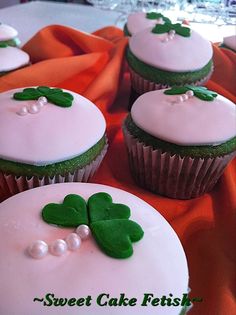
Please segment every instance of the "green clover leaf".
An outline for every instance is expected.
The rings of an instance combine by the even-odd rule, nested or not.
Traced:
[[[2,44],[0,41],[0,48],[7,48],[8,46],[6,43],[2,42]]]
[[[36,88],[27,88],[22,91],[23,92],[18,92],[13,95],[14,100],[36,100],[40,97],[42,96],[46,97],[49,102],[58,106],[63,107],[68,107],[72,106],[73,99],[73,95],[67,92],[63,92],[63,90],[58,88],[50,88],[46,86],[40,86]]]
[[[156,24],[156,26],[152,29],[152,33],[159,34],[168,33],[172,28],[171,29],[171,25],[170,23],[166,23],[164,24]]]
[[[175,23],[177,24],[173,24],[173,31],[174,29],[176,33],[184,37],[190,37],[190,28],[185,26],[183,26],[179,23]]]
[[[160,13],[154,12],[150,12],[146,14],[146,18],[148,19],[155,20],[162,18],[164,22],[168,22],[171,23],[171,20]]]
[[[66,227],[76,227],[81,224],[86,224],[90,226],[93,235],[99,247],[108,255],[115,258],[129,258],[133,253],[132,243],[138,241],[143,237],[144,233],[141,227],[136,222],[129,220],[130,215],[130,211],[129,207],[123,204],[119,204],[113,203],[112,198],[109,194],[101,192],[92,195],[89,199],[87,204],[81,196],[73,194],[65,196],[62,204],[49,203],[42,209],[42,217],[44,221],[48,223]]]
[[[187,86],[179,87],[175,87],[175,86],[169,89],[164,91],[164,94],[169,95],[175,95],[184,94],[188,91],[190,90],[194,93],[194,97],[195,96],[202,100],[207,101],[212,101],[216,98],[218,94],[213,91],[209,90],[205,87],[197,86],[185,85]]]
[[[115,258],[127,258],[133,255],[133,250],[132,243],[139,241],[143,237],[144,233],[140,226],[135,222],[131,220],[123,219],[114,219],[110,220],[98,221],[91,224],[91,229],[94,236],[100,248],[108,255]]]
[[[216,98],[218,94],[213,91],[209,90],[205,87],[192,86],[188,86],[188,88],[192,90],[194,93],[194,95],[200,99],[207,101],[212,101]]]
[[[130,215],[130,209],[127,205],[113,203],[112,198],[109,194],[101,192],[93,195],[88,199],[88,201],[89,217],[91,221],[92,222],[104,220],[121,219],[129,219]]]
[[[60,226],[69,227],[76,227],[83,224],[88,224],[88,219],[86,202],[81,196],[74,194],[69,194],[63,200],[62,204],[50,203],[45,206],[42,211],[42,217],[44,221],[50,224],[55,224]]]
[[[184,37],[190,37],[190,28],[183,26],[179,23],[173,24],[171,22],[167,22],[164,24],[156,24],[156,26],[152,29],[152,33],[159,34],[167,33],[172,30],[174,30],[176,33],[177,34]]]
[[[186,93],[189,89],[185,86],[186,87],[173,87],[170,89],[164,91],[164,94],[169,95],[177,95]]]

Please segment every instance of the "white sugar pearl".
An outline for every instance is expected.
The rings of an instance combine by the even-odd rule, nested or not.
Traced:
[[[56,256],[60,256],[65,254],[67,250],[67,245],[65,241],[61,239],[58,239],[54,241],[50,246],[50,252],[51,254]]]
[[[188,95],[186,94],[184,94],[182,95],[183,101],[186,101],[188,99]]]
[[[82,240],[84,240],[88,238],[90,234],[90,228],[86,225],[81,225],[77,227],[76,232]]]
[[[79,248],[81,244],[81,239],[76,233],[72,233],[68,235],[65,240],[67,244],[68,248],[68,249],[73,251]]]
[[[30,256],[36,259],[40,259],[46,256],[48,252],[48,246],[45,242],[41,240],[37,240],[28,248],[28,252]]]
[[[38,98],[37,103],[38,106],[43,107],[48,101],[46,97],[41,96],[41,97]]]
[[[175,35],[170,35],[168,36],[169,40],[173,40],[174,36]]]
[[[178,95],[178,100],[179,102],[183,102],[184,101],[183,96],[184,95],[180,95],[179,97]]]
[[[48,101],[47,98],[43,96],[42,96],[38,98],[38,101],[43,102],[45,105]]]
[[[31,105],[28,111],[30,112],[28,113],[34,114],[38,113],[40,110],[40,109],[36,104],[32,104],[34,105]]]
[[[37,101],[36,105],[40,108],[41,108],[46,104],[44,102],[38,101]]]
[[[166,37],[161,41],[164,42],[168,42],[169,41],[169,37],[168,36]]]
[[[188,92],[187,90],[185,94],[189,97],[193,97],[194,96],[194,92],[192,90],[188,90]]]
[[[169,35],[174,36],[175,34],[175,30],[170,30],[169,33]]]
[[[28,114],[28,110],[26,106],[22,107],[17,113],[18,115],[23,116],[24,116]]]

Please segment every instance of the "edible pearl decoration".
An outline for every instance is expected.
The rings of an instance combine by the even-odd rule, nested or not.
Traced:
[[[163,38],[162,42],[168,42],[169,40],[173,40],[174,37],[176,32],[174,31],[176,30],[170,30],[166,37],[164,38]]]
[[[37,102],[29,107],[29,109],[25,106],[20,109],[17,113],[18,115],[23,116],[27,115],[29,113],[34,114],[39,113],[42,107],[47,104],[48,101],[46,97],[42,96],[38,98]]]
[[[193,97],[194,96],[194,92],[192,90],[188,90],[185,94],[189,97]]]
[[[168,36],[166,37],[161,41],[164,42],[168,42],[169,41],[169,37]]]
[[[184,100],[183,95],[179,95],[181,96],[178,96],[178,100],[179,102],[183,102]]]
[[[61,256],[65,254],[67,250],[67,244],[64,240],[60,239],[58,239],[54,241],[50,246],[50,253],[53,255],[57,256]]]
[[[90,228],[86,225],[81,225],[79,226],[78,226],[76,230],[76,234],[78,234],[81,239],[84,240],[88,238],[90,234]]]
[[[188,99],[188,95],[187,94],[183,94],[182,97],[183,101],[189,100]]]
[[[41,240],[37,240],[28,248],[28,252],[31,257],[36,259],[40,259],[46,256],[48,252],[48,246],[45,242]]]
[[[34,104],[30,106],[28,110],[30,112],[28,113],[34,114],[38,113],[40,109],[39,108],[36,104]]]
[[[188,91],[185,92],[187,93],[178,96],[177,98],[177,102],[183,102],[189,99],[189,98],[194,96],[194,92],[192,90],[188,90]]]
[[[23,116],[24,116],[28,114],[28,110],[26,106],[22,107],[17,113],[18,115]]]
[[[174,36],[176,32],[175,31],[175,30],[170,30],[169,33],[169,35],[173,36],[173,34]]]
[[[42,97],[39,97],[37,101],[37,105],[42,108],[48,101],[46,97],[40,96]]]
[[[72,233],[68,235],[65,240],[69,250],[73,251],[79,248],[81,244],[81,239],[76,233]]]

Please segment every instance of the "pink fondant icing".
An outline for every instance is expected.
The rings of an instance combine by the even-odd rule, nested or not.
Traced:
[[[223,44],[228,47],[236,51],[236,35],[232,35],[232,36],[225,37],[223,40]]]
[[[213,53],[211,43],[205,39],[199,34],[193,30],[191,30],[191,37],[185,37],[175,34],[174,38],[166,42],[163,42],[168,35],[168,33],[160,34],[155,34],[151,32],[152,28],[149,28],[135,34],[130,38],[129,45],[131,52],[139,59],[149,65],[168,71],[182,72],[199,70],[207,64],[211,60]]]
[[[0,41],[4,41],[9,40],[15,38],[18,34],[17,30],[10,26],[5,24],[0,24]]]
[[[146,28],[153,27],[157,24],[157,20],[147,19],[146,17],[146,13],[144,12],[137,12],[129,15],[127,19],[127,27],[129,31],[130,34],[132,35]]]
[[[182,102],[178,101],[179,95],[165,95],[163,90],[159,90],[146,93],[139,97],[133,105],[131,112],[132,118],[136,125],[148,133],[160,139],[173,143],[181,145],[216,145],[224,142],[236,136],[236,109],[233,103],[219,94],[213,101],[204,101],[194,96]]]
[[[74,99],[71,107],[67,108],[60,107],[50,103],[48,103],[41,109],[39,113],[21,116],[16,113],[24,106],[29,107],[37,101],[19,101],[13,99],[13,94],[24,89],[11,90],[0,94],[0,158],[23,163],[35,165],[44,165],[66,160],[79,155],[85,152],[99,141],[105,133],[105,120],[101,112],[92,102],[80,95],[69,91],[74,97]]]
[[[20,48],[12,47],[9,46],[5,48],[0,48],[0,72],[11,71],[27,65],[29,62],[29,55],[25,52],[19,49]]]
[[[88,184],[74,184],[68,183],[47,186],[31,190],[17,195],[0,204],[0,251],[2,255],[0,262],[0,277],[1,281],[0,300],[0,314],[9,315],[19,315],[60,314],[75,315],[79,314],[88,315],[160,315],[176,315],[180,313],[181,307],[141,306],[144,293],[152,293],[157,297],[171,293],[176,297],[182,298],[183,293],[187,293],[188,281],[188,271],[186,259],[182,246],[176,234],[167,222],[156,210],[140,199],[124,191],[104,185]],[[127,259],[115,259],[105,255],[97,246],[92,238],[82,242],[80,248],[74,252],[68,251],[65,255],[58,257],[49,254],[41,260],[35,260],[27,255],[26,250],[33,241],[42,239],[49,244],[58,239],[66,238],[74,229],[60,228],[46,224],[41,218],[41,211],[45,204],[52,202],[60,203],[66,195],[72,193],[79,194],[87,200],[89,196],[98,192],[108,192],[112,197],[114,202],[127,204],[131,209],[132,213],[131,218],[141,225],[145,234],[141,241],[133,245],[134,253],[132,257]],[[76,298],[92,296],[91,306],[81,306],[47,307],[38,302],[32,302],[35,297],[42,298],[48,293],[54,293],[55,297]],[[96,299],[102,292],[114,297],[119,297],[120,293],[125,293],[126,297],[137,298],[137,305],[122,307],[97,306]]]

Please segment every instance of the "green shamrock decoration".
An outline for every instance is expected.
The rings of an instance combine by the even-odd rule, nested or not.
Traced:
[[[91,196],[88,201],[89,215],[89,217],[92,223],[93,222],[102,220],[123,219],[129,219],[130,215],[131,215],[130,210],[130,209],[127,205],[113,203],[110,195],[106,193],[98,193]]]
[[[50,224],[54,224],[66,227],[76,227],[81,224],[89,225],[92,233],[99,247],[108,255],[115,258],[129,258],[133,253],[132,242],[137,242],[143,237],[144,233],[141,227],[135,222],[129,219],[130,215],[130,211],[129,207],[123,204],[117,204],[113,203],[112,198],[109,194],[100,192],[95,194],[90,197],[87,204],[81,196],[72,194],[66,196],[62,204],[56,204],[52,203],[45,206],[42,211],[42,217],[44,221]]]
[[[14,100],[21,100],[19,101],[26,100],[36,100],[40,97],[42,96],[46,97],[49,102],[61,107],[68,107],[72,106],[73,96],[73,95],[67,92],[63,92],[63,90],[58,88],[50,88],[46,86],[40,86],[36,88],[25,88],[22,92],[18,92],[13,95]]]
[[[170,89],[164,91],[164,94],[169,95],[175,95],[184,94],[188,91],[190,90],[193,91],[194,95],[195,96],[200,99],[206,101],[212,101],[216,98],[218,94],[213,91],[209,90],[205,87],[197,86],[185,85],[187,86],[179,87],[173,87]]]
[[[169,33],[169,31],[174,30],[176,33],[177,34],[184,37],[190,37],[190,28],[183,26],[179,23],[173,24],[171,22],[167,22],[164,24],[156,24],[156,26],[152,29],[152,33],[158,34]]]
[[[160,13],[154,12],[150,12],[146,14],[146,18],[148,19],[155,20],[162,18],[164,22],[172,23],[171,22],[171,20]]]
[[[50,224],[55,224],[60,226],[69,227],[76,227],[80,225],[84,224],[88,225],[88,221],[87,208],[86,203],[84,199],[78,195],[74,194],[68,194],[64,199],[62,204],[51,203],[47,205],[43,208],[42,215],[44,221]]]
[[[2,42],[2,44],[0,41],[0,48],[7,48],[8,46],[6,43]]]
[[[126,258],[131,257],[133,253],[132,242],[136,242],[140,240],[143,236],[143,232],[140,226],[135,222],[130,220],[124,219],[115,219],[111,220],[98,221],[91,224],[91,229],[97,243],[104,252],[108,255],[115,258]]]

